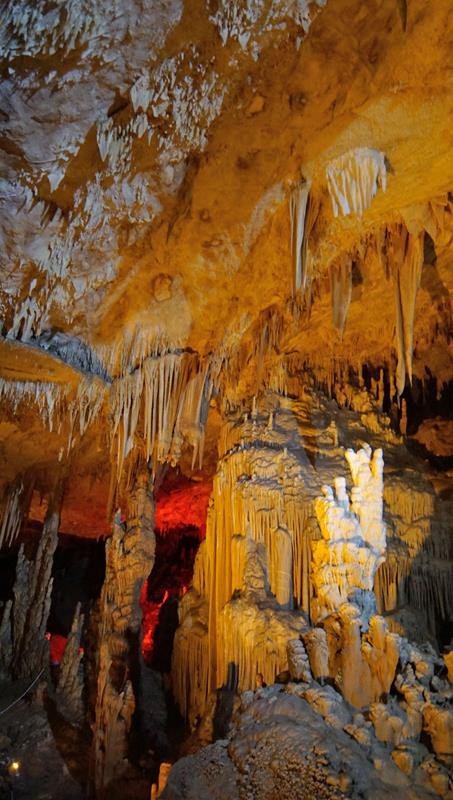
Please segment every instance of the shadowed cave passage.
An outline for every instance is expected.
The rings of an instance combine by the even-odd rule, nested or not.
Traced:
[[[142,651],[145,662],[148,666],[162,673],[169,673],[171,668],[171,659],[174,635],[178,624],[178,602],[186,591],[192,580],[194,560],[200,543],[201,530],[192,526],[163,532],[156,530],[156,548],[155,565],[142,590],[141,605],[143,616],[143,628]]]
[[[55,553],[52,574],[53,580],[52,599],[48,623],[48,631],[51,635],[67,637],[71,629],[77,604],[81,603],[81,613],[88,615],[95,602],[99,598],[105,574],[105,546],[103,541],[97,541],[69,535],[60,535],[59,542]]]

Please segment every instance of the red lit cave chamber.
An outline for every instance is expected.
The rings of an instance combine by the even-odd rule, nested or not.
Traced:
[[[176,478],[165,490],[165,485],[156,493],[155,524],[156,550],[153,570],[145,582],[141,593],[140,602],[143,618],[142,654],[145,662],[148,666],[167,676],[171,673],[171,659],[174,635],[178,624],[178,608],[179,602],[187,591],[192,582],[195,557],[200,543],[205,538],[207,510],[212,484],[209,480],[201,483],[194,483]]]
[[[0,800],[425,800],[453,797],[453,239],[452,70],[453,14],[449,0],[165,0],[2,0],[0,31]]]

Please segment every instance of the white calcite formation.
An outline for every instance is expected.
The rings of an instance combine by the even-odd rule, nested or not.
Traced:
[[[349,152],[330,162],[326,168],[326,179],[332,203],[333,212],[335,217],[353,214],[362,215],[370,206],[372,201],[379,189],[386,190],[387,173],[384,153],[370,148],[362,147]]]
[[[220,0],[217,10],[210,18],[216,26],[224,46],[231,39],[237,41],[242,51],[250,50],[254,57],[258,58],[260,50],[260,40],[273,31],[286,28],[291,21],[301,28],[301,34],[307,34],[312,22],[321,7],[326,5],[327,0],[317,0],[311,3],[307,0],[297,0],[293,3],[286,0],[277,0],[267,3],[263,0]]]
[[[353,483],[350,500],[344,477],[335,478],[335,491],[329,486],[323,486],[324,496],[316,501],[315,508],[323,538],[313,546],[312,580],[315,592],[315,599],[312,605],[314,620],[318,622],[338,610],[345,604],[351,601],[361,608],[361,621],[366,627],[370,616],[376,609],[373,587],[375,574],[385,557],[386,545],[386,528],[383,518],[383,458],[381,450],[376,450],[372,457],[371,448],[367,446],[356,453],[348,449],[345,454],[350,467]]]

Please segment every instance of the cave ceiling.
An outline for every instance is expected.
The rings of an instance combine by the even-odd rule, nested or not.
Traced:
[[[395,370],[397,343],[394,279],[381,247],[387,229],[403,224],[413,238],[424,236],[424,260],[414,314],[413,369],[415,377],[435,376],[440,388],[452,379],[451,319],[453,218],[450,192],[453,188],[453,65],[453,8],[448,0],[428,4],[422,0],[284,0],[245,2],[222,0],[110,0],[104,3],[75,0],[62,4],[9,0],[1,9],[0,162],[0,288],[2,406],[0,457],[3,485],[34,465],[44,473],[66,459],[67,431],[57,425],[48,433],[32,404],[14,402],[16,382],[57,384],[74,393],[86,372],[101,387],[136,367],[136,346],[143,355],[177,350],[195,354],[201,363],[215,358],[230,407],[257,393],[256,352],[265,323],[274,347],[269,359],[291,355],[298,364],[320,368],[339,361],[358,371],[363,364]],[[380,169],[369,204],[346,212],[336,209],[331,172],[350,153],[378,154]],[[309,278],[302,291],[296,284],[290,208],[298,187],[310,187]],[[71,469],[84,481],[104,479],[110,456],[106,424],[92,427],[73,452]],[[353,273],[346,322],[334,325],[332,302],[335,273],[347,259]],[[219,422],[213,407],[208,420],[208,454],[213,452]],[[73,357],[75,340],[81,353],[78,363]],[[61,345],[51,350],[56,331]]]

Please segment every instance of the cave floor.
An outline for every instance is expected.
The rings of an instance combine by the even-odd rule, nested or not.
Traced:
[[[87,775],[87,748],[84,749],[81,734],[67,726],[63,737],[63,729],[59,733],[59,748],[44,706],[35,696],[35,700],[24,699],[14,705],[11,709],[0,715],[0,747],[1,769],[0,798],[19,800],[83,800],[85,794],[75,775],[80,779],[82,768]],[[0,706],[3,710],[24,691],[24,681],[0,686]],[[8,779],[8,764],[14,761],[20,762],[20,770],[16,776]],[[38,687],[37,696],[42,688]]]

